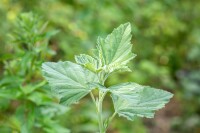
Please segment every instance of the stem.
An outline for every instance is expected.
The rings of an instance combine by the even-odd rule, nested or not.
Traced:
[[[95,98],[92,92],[90,92],[90,97],[91,95],[92,100],[96,107],[96,111],[98,116],[99,129],[100,133],[105,133],[105,130],[103,125],[102,112],[102,103],[104,98],[106,94],[107,93],[103,93],[103,96],[101,92],[99,92],[99,99],[94,100],[96,99]]]
[[[109,119],[106,127],[107,129],[109,126],[109,125],[116,115],[118,113],[116,112],[115,111]]]
[[[102,113],[100,101],[98,103],[98,111],[97,109],[98,116],[98,120],[100,133],[104,133],[104,129],[102,119]]]
[[[117,113],[118,112],[114,112],[110,119],[110,123],[111,122]]]
[[[99,93],[99,99],[97,105],[97,109],[98,117],[99,127],[100,133],[105,133],[105,129],[106,130],[103,123],[105,122],[103,122],[102,113],[102,106],[103,100],[107,92],[102,92],[104,93],[100,92]]]
[[[96,102],[94,96],[92,92],[90,92],[90,95],[94,104],[96,105]]]
[[[96,102],[94,99],[94,97],[92,93],[91,96],[93,100],[94,102],[95,101],[97,111],[98,118],[99,128],[100,133],[105,133],[106,131],[106,127],[104,127],[104,123],[103,119],[102,115],[103,117],[102,110],[102,105],[105,95],[106,97],[107,91],[103,92],[99,90],[99,96],[97,100],[96,98]],[[101,85],[104,85],[104,83],[106,79],[107,78],[105,73],[98,73],[98,75],[99,81]]]

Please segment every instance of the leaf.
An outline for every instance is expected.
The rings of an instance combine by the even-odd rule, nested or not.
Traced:
[[[98,60],[88,55],[84,54],[80,54],[79,56],[75,56],[75,59],[78,64],[82,65],[88,69],[94,72],[95,72],[99,71],[97,70],[100,69],[101,65],[98,61]]]
[[[14,100],[15,99],[20,95],[22,94],[18,91],[20,89],[16,87],[17,88],[10,88],[12,89],[4,88],[6,89],[2,88],[4,89],[0,88],[0,99],[10,99]]]
[[[165,106],[165,104],[169,102],[169,99],[174,95],[169,92],[157,89],[147,86],[142,86],[138,84],[134,83],[123,83],[118,85],[112,86],[108,88],[111,92],[111,96],[114,104],[115,112],[117,112],[119,115],[120,116],[126,117],[127,119],[132,120],[137,116],[142,117],[153,118],[156,110],[160,109]]]
[[[48,102],[43,105],[45,106],[41,106],[40,109],[41,112],[43,116],[49,115],[48,116],[48,118],[53,118],[58,115],[61,115],[65,113],[69,110],[69,108],[60,104],[55,103],[51,102]]]
[[[126,66],[128,62],[136,56],[136,55],[131,52],[132,48],[131,41],[131,27],[130,23],[126,23],[124,24],[119,26],[118,28],[114,29],[112,33],[110,34],[104,39],[100,37],[97,40],[97,51],[96,55],[100,60],[106,71],[110,73],[116,70],[126,70],[130,71],[127,66]]]
[[[43,81],[38,83],[34,83],[30,84],[32,83],[25,85],[22,86],[21,84],[20,89],[24,94],[30,94],[34,92],[36,90],[42,87],[46,84],[46,81]]]
[[[42,132],[49,133],[70,133],[70,129],[69,131],[68,129],[63,127],[64,126],[61,126],[59,122],[51,119],[45,118],[47,119],[43,119],[42,121],[44,126],[43,126],[40,128],[44,131]]]
[[[74,63],[67,61],[65,62],[57,62],[59,63],[49,62],[43,63],[42,67],[44,76],[47,80],[52,88],[53,92],[58,95],[62,104],[69,105],[78,101],[83,97],[89,93],[93,88],[89,87],[88,83],[89,84],[91,82],[98,82],[98,79],[96,75],[92,72]]]
[[[40,106],[38,105],[42,105],[50,101],[51,101],[50,95],[49,97],[47,94],[40,92],[34,91],[36,92],[29,93],[31,94],[27,96],[27,99],[31,101],[37,105]]]

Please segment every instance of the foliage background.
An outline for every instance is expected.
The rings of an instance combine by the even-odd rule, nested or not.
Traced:
[[[6,66],[5,62],[19,58],[23,59],[25,52],[19,56],[16,51],[16,44],[11,43],[10,35],[16,29],[15,24],[20,13],[27,12],[32,12],[42,17],[41,19],[48,22],[47,31],[58,30],[60,32],[50,38],[46,38],[48,49],[42,51],[45,56],[38,61],[43,61],[74,60],[74,55],[82,53],[92,53],[89,49],[94,48],[97,36],[105,36],[122,23],[129,22],[132,24],[132,28],[133,38],[132,36],[133,50],[137,56],[129,65],[133,72],[117,74],[108,79],[107,86],[120,82],[132,81],[142,84],[164,89],[174,93],[174,97],[168,105],[157,113],[154,119],[138,119],[132,122],[126,120],[122,118],[116,117],[109,130],[110,133],[129,133],[131,132],[144,133],[148,132],[153,133],[186,133],[190,132],[199,133],[200,129],[200,55],[200,28],[199,30],[200,19],[199,15],[200,9],[200,2],[197,0],[164,0],[162,1],[156,0],[65,0],[0,0],[0,73],[1,79],[0,90],[5,90],[5,84],[2,84],[3,80],[10,77],[6,74]],[[97,125],[95,113],[89,98],[85,97],[78,105],[74,105],[68,112],[65,108],[62,113],[51,118],[49,114],[41,114],[43,120],[51,119],[51,122],[44,121],[41,128],[36,125],[38,128],[37,132],[51,132],[48,130],[40,130],[44,123],[49,123],[48,127],[54,126],[56,131],[63,131],[63,127],[69,128],[72,132],[79,133],[96,131]],[[19,132],[23,122],[18,109],[24,106],[23,102],[19,104],[12,104],[23,100],[18,97],[10,99],[4,95],[0,95],[0,132]],[[50,99],[45,101],[50,103],[54,100],[49,92],[49,87],[45,85],[39,88],[39,92],[46,91],[40,98],[45,100],[44,95]],[[109,109],[113,108],[108,97],[105,101],[105,116],[109,113]],[[37,103],[28,103],[28,108],[34,107],[39,108],[43,105],[44,100],[42,100],[41,105]],[[38,80],[42,81],[41,75],[36,75],[31,75]],[[17,84],[15,79],[11,79],[8,85]],[[33,81],[26,81],[29,85],[36,84],[34,78]],[[9,93],[10,97],[15,97],[16,93]],[[22,69],[16,64],[15,71]],[[34,113],[34,118],[40,117],[38,113]],[[36,69],[33,73],[40,73],[40,69]],[[15,127],[9,125],[4,123],[14,123]],[[25,66],[32,60],[28,58]],[[51,48],[56,54],[49,52]],[[16,131],[16,124],[19,129]],[[28,127],[26,132],[30,132]],[[38,95],[34,98],[39,99]],[[29,73],[28,71],[22,77]],[[4,119],[5,116],[10,119]],[[27,100],[27,96],[23,96]],[[31,94],[37,93],[35,91]]]

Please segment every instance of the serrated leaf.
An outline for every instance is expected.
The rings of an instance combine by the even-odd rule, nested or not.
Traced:
[[[104,67],[106,72],[110,73],[116,70],[126,70],[130,71],[127,66],[126,66],[128,62],[136,56],[136,55],[131,52],[132,48],[131,39],[131,27],[130,23],[125,23],[127,24],[120,25],[118,28],[114,29],[112,33],[110,34],[104,39],[100,37],[97,40],[97,51],[96,55],[100,60],[100,61]]]
[[[174,95],[169,92],[163,90],[155,89],[151,87],[147,86],[142,86],[138,84],[134,83],[123,83],[118,85],[112,86],[108,88],[111,92],[111,96],[113,101],[115,110],[119,115],[120,116],[126,117],[127,119],[132,120],[136,117],[138,116],[141,117],[153,118],[154,116],[155,111],[164,107],[166,103],[168,103],[170,99],[170,98]]]
[[[94,72],[95,72],[99,71],[97,70],[100,69],[101,65],[98,61],[98,60],[88,55],[84,54],[80,54],[79,56],[75,56],[75,59],[78,64],[82,65],[88,69]]]
[[[93,88],[91,88],[88,84],[91,82],[98,82],[98,79],[96,75],[92,72],[74,63],[67,61],[65,62],[57,62],[59,63],[49,62],[43,63],[42,68],[43,72],[43,76],[46,78],[50,85],[54,93],[58,95],[62,104],[69,105],[78,101],[83,97],[89,93]]]

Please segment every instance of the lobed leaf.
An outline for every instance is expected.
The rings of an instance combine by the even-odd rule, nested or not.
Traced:
[[[105,39],[100,37],[97,40],[97,50],[96,55],[104,67],[106,71],[110,73],[116,70],[126,70],[130,71],[127,66],[126,66],[128,62],[136,56],[136,55],[131,52],[132,48],[131,39],[131,27],[130,23],[126,23],[124,24],[119,26],[118,28],[114,29],[112,33],[108,35]]]
[[[74,63],[67,61],[65,62],[57,62],[59,63],[49,62],[43,63],[42,66],[43,76],[46,78],[50,85],[54,93],[59,96],[60,100],[61,103],[67,105],[71,105],[69,104],[75,103],[90,92],[93,88],[92,89],[89,85],[89,83],[95,82],[98,82],[98,79],[96,75],[92,72]]]
[[[156,110],[160,109],[165,106],[165,104],[169,102],[170,98],[174,95],[169,92],[163,90],[155,89],[151,87],[147,86],[142,86],[138,84],[134,83],[123,83],[107,88],[111,91],[111,95],[114,105],[115,113],[116,111],[119,115],[120,116],[126,117],[127,119],[132,120],[137,116],[142,117],[153,118]]]

